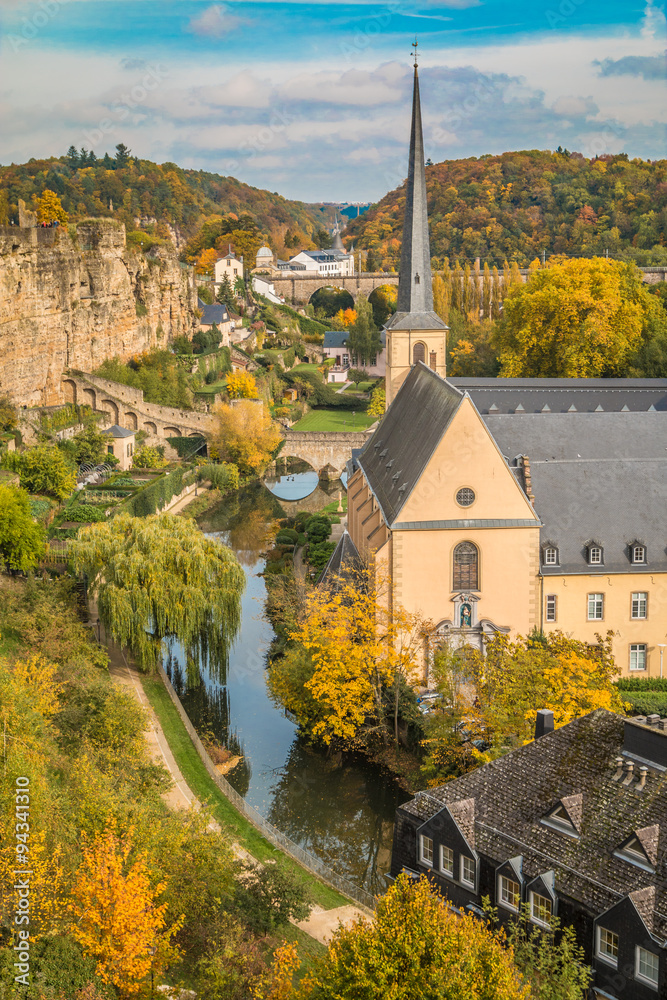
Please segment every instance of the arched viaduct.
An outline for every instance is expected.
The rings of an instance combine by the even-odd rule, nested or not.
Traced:
[[[286,301],[299,305],[306,305],[314,293],[321,288],[333,287],[348,291],[355,301],[360,294],[367,297],[377,288],[383,285],[398,285],[398,273],[366,272],[351,276],[342,276],[310,275],[305,272],[290,272],[289,274],[273,276],[269,279],[273,285],[277,295],[283,295]]]
[[[177,457],[177,453],[170,454],[170,447],[166,439],[173,437],[204,436],[213,430],[215,420],[211,414],[162,406],[144,401],[143,391],[90,374],[68,372],[62,376],[62,392],[66,402],[88,405],[95,411],[107,413],[110,424],[117,424],[128,429],[137,431],[142,430],[148,434],[147,443],[152,445],[159,444],[166,445],[168,457]]]
[[[284,443],[280,451],[278,459],[297,458],[307,462],[324,479],[337,479],[345,471],[346,463],[351,457],[353,449],[359,449],[364,447],[369,437],[369,431],[357,432],[300,432],[288,429],[284,436]]]

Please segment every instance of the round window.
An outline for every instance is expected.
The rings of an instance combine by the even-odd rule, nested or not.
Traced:
[[[456,502],[463,507],[468,507],[472,505],[476,499],[474,491],[469,487],[459,489],[456,495]]]

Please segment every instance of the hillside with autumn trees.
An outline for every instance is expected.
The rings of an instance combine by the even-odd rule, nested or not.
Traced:
[[[437,267],[448,256],[450,263],[480,260],[501,266],[506,259],[527,267],[534,259],[555,254],[592,256],[605,254],[645,265],[667,263],[667,160],[645,161],[621,154],[590,160],[577,153],[532,150],[440,162],[426,167],[431,249]],[[371,251],[367,269],[398,269],[406,184],[401,185],[360,217],[350,221],[344,235],[353,239],[355,247]]]
[[[330,224],[331,208],[285,199],[278,194],[252,187],[234,178],[199,170],[183,169],[170,162],[159,164],[132,156],[130,151],[120,143],[116,155],[98,158],[91,152],[71,148],[66,155],[47,159],[31,159],[28,163],[0,166],[0,224],[18,223],[18,202],[20,198],[32,209],[37,199],[48,188],[57,194],[72,223],[87,217],[110,217],[124,223],[128,231],[152,226],[157,237],[168,237],[171,226],[184,241],[194,236],[208,217],[221,215],[250,216],[260,232],[282,246],[297,235],[308,244],[312,235]]]

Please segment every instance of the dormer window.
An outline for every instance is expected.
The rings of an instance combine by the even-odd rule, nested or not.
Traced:
[[[531,921],[539,926],[547,928],[551,926],[552,914],[552,901],[547,897],[532,891],[530,894],[530,909]]]
[[[588,563],[590,565],[601,565],[603,562],[603,551],[602,547],[596,544],[590,544],[587,549]]]
[[[543,560],[544,564],[549,566],[558,565],[558,549],[554,546],[546,546],[543,551]]]
[[[644,870],[652,873],[655,869],[644,848],[637,835],[633,835],[623,844],[613,852],[614,856]]]
[[[578,839],[582,820],[583,798],[581,793],[563,798],[546,816],[540,820],[541,824],[559,832]]]
[[[636,543],[631,546],[631,560],[632,564],[646,564],[646,548],[644,545]]]

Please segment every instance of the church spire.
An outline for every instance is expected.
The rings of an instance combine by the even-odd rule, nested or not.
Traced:
[[[418,71],[417,40],[414,44],[414,82],[408,176],[407,180],[397,308],[399,313],[428,313],[433,311],[433,303],[428,222],[423,139]]]

